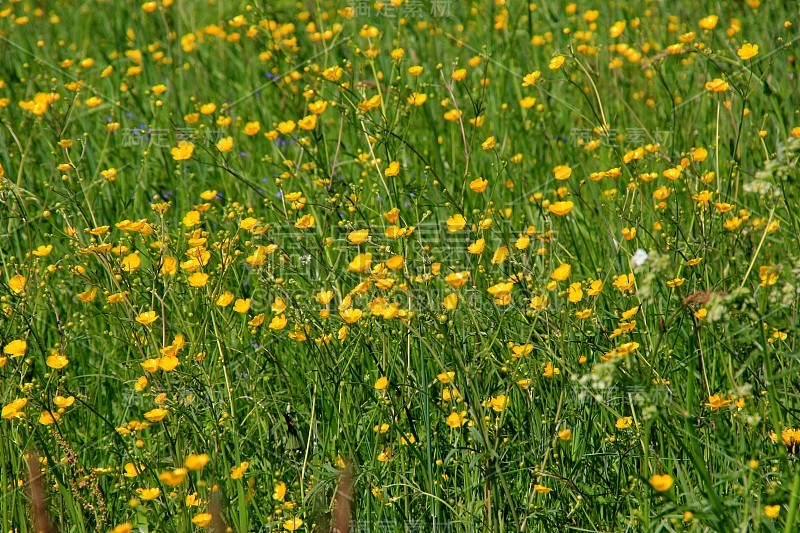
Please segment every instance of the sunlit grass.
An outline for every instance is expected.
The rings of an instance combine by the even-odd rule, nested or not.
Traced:
[[[396,1],[380,2],[160,2],[39,5],[16,1],[0,8],[0,347],[0,483],[0,523],[4,531],[33,532],[27,453],[40,457],[50,520],[59,531],[185,531],[214,526],[215,501],[222,502],[222,520],[234,531],[328,531],[343,470],[352,472],[352,531],[758,530],[795,531],[800,494],[797,344],[800,128],[795,7],[780,2],[597,4]]]

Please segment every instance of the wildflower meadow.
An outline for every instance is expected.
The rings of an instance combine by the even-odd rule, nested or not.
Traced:
[[[99,0],[67,1],[3,0],[0,7],[0,530],[4,532],[425,532],[800,531],[800,354],[797,344],[800,260],[800,6],[795,0],[596,1],[438,0]]]

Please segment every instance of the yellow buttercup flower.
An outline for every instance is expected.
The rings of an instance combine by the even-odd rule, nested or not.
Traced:
[[[315,221],[314,216],[310,214],[305,214],[295,223],[295,227],[302,230],[310,229],[314,227]]]
[[[221,139],[217,142],[215,146],[219,152],[224,153],[232,150],[234,142],[232,136],[228,136]]]
[[[173,487],[181,484],[185,479],[186,475],[188,471],[186,468],[176,468],[178,469],[163,471],[165,472],[160,473],[158,477],[161,482],[165,484]]]
[[[565,180],[569,178],[572,173],[572,169],[567,165],[559,165],[554,168],[553,171],[556,180]]]
[[[633,292],[635,288],[635,277],[633,273],[628,274],[623,274],[617,277],[614,281],[613,285],[623,292]]]
[[[208,274],[196,272],[190,276],[189,276],[187,280],[192,287],[199,288],[203,287],[207,282],[209,278]]]
[[[626,21],[622,20],[615,23],[611,26],[609,30],[609,34],[612,38],[616,38],[620,36],[624,31],[627,25]]]
[[[179,142],[177,147],[172,148],[171,153],[174,160],[178,161],[187,160],[191,158],[193,154],[194,150],[194,144],[188,141],[183,140]]]
[[[446,222],[447,230],[451,232],[462,230],[466,224],[466,220],[463,215],[457,214],[448,218]]]
[[[572,269],[570,264],[562,263],[551,273],[550,278],[556,281],[565,281],[571,274]]]
[[[144,416],[148,421],[153,422],[159,422],[163,420],[169,412],[167,409],[161,408],[156,408],[149,411],[144,414]]]
[[[235,297],[233,293],[229,291],[227,291],[219,295],[216,301],[216,305],[221,307],[225,307],[229,305],[234,301]]]
[[[58,370],[62,369],[69,364],[69,359],[64,355],[59,353],[54,350],[51,355],[47,357],[46,362],[47,366],[53,369]]]
[[[541,71],[534,71],[534,72],[527,74],[523,77],[523,84],[522,82],[523,87],[534,86],[541,76]]]
[[[700,19],[699,24],[700,28],[707,30],[710,30],[715,28],[718,22],[719,18],[717,15],[710,15]]]
[[[453,310],[457,308],[458,304],[458,295],[455,293],[451,293],[444,298],[442,302],[443,307],[448,310]]]
[[[629,428],[632,424],[632,418],[630,417],[621,417],[616,420],[615,427],[618,429],[625,429]]]
[[[35,250],[30,253],[38,257],[44,257],[48,255],[52,252],[53,246],[51,245],[39,245]]]
[[[488,181],[481,177],[478,178],[471,181],[469,185],[470,189],[474,192],[478,193],[482,193],[487,189]]]
[[[375,109],[380,106],[382,102],[382,98],[380,94],[377,94],[372,97],[358,104],[358,108],[363,112],[367,112]]]
[[[269,324],[269,328],[273,330],[280,330],[284,329],[288,322],[287,318],[283,315],[279,315],[272,318]]]
[[[159,318],[157,313],[154,311],[147,311],[138,315],[135,320],[141,324],[146,326],[151,324]]]
[[[352,272],[361,273],[366,272],[370,268],[372,261],[372,253],[364,253],[358,255],[349,263],[348,267],[348,271]]]
[[[18,398],[5,405],[2,409],[2,413],[0,415],[3,419],[10,419],[21,418],[25,417],[24,409],[28,402],[27,398]]]
[[[204,454],[191,454],[187,456],[184,462],[184,465],[187,469],[195,471],[201,470],[203,468],[208,464],[210,458],[207,454],[203,453]]]
[[[39,417],[39,423],[44,426],[49,426],[50,424],[54,424],[57,420],[61,419],[61,415],[57,413],[53,413],[49,411],[42,411]]]
[[[674,480],[671,475],[665,474],[655,474],[649,478],[649,483],[653,489],[659,492],[663,492],[667,491],[673,486]]]
[[[258,121],[253,121],[251,122],[247,122],[244,127],[243,132],[248,136],[253,136],[259,133],[261,126]]]
[[[563,64],[565,60],[564,56],[560,55],[557,55],[551,59],[548,66],[550,70],[556,70],[560,68]]]
[[[583,292],[582,287],[580,282],[576,282],[571,284],[568,288],[567,292],[568,296],[568,301],[572,303],[577,303],[581,301],[583,297]]]
[[[564,216],[568,214],[572,209],[574,205],[572,201],[560,201],[550,204],[548,207],[549,212],[555,215],[560,216]]]
[[[297,517],[287,520],[283,524],[283,528],[288,531],[295,531],[301,528],[304,523],[303,520]]]
[[[21,294],[24,290],[27,282],[27,278],[21,274],[17,274],[9,280],[9,286],[14,294]]]
[[[4,346],[3,353],[12,357],[21,357],[25,355],[27,348],[27,343],[25,340],[17,339],[13,340]]]
[[[485,248],[485,241],[482,237],[475,242],[468,246],[468,250],[470,254],[477,255],[481,254]]]
[[[245,461],[240,464],[232,467],[231,471],[230,478],[235,480],[243,477],[244,473],[249,467],[249,461]]]
[[[504,395],[499,395],[490,399],[490,405],[493,410],[497,412],[501,412],[507,408],[509,404],[509,400],[508,396]]]
[[[407,97],[407,102],[411,105],[416,106],[420,106],[424,104],[427,100],[428,96],[423,93],[412,92],[411,96]]]
[[[384,172],[385,176],[389,177],[393,177],[397,176],[400,172],[400,164],[396,161],[392,161],[389,165]]]
[[[446,425],[452,429],[456,429],[460,427],[467,422],[466,417],[467,411],[456,412],[454,411],[447,417],[445,421]]]
[[[394,271],[399,270],[404,266],[405,262],[405,258],[400,255],[391,257],[387,260],[385,264],[387,268]]]
[[[208,526],[211,522],[213,518],[210,513],[199,513],[194,515],[191,520],[193,524],[199,527],[204,527]]]
[[[309,112],[315,115],[321,115],[327,108],[328,102],[324,100],[316,100],[318,101],[311,102],[307,105]]]
[[[363,316],[363,312],[359,309],[349,308],[351,309],[345,309],[340,311],[340,316],[346,323],[351,324],[356,323]]]
[[[445,281],[449,284],[454,288],[458,288],[464,286],[469,279],[472,274],[468,271],[463,271],[459,272],[456,272],[449,274],[445,277]]]
[[[287,488],[285,482],[279,482],[274,485],[272,498],[276,501],[285,501],[286,492]]]
[[[245,299],[237,299],[234,305],[233,310],[238,313],[246,313],[249,311],[251,304],[251,298]]]
[[[348,241],[350,244],[359,245],[365,242],[369,237],[370,232],[367,228],[362,230],[356,230],[348,234]]]
[[[720,78],[716,78],[707,82],[705,85],[706,90],[712,92],[719,93],[727,91],[729,86],[727,82]]]
[[[513,347],[512,350],[513,357],[518,358],[526,356],[533,352],[533,344],[525,344],[523,345],[518,345]]]
[[[196,225],[200,224],[201,219],[199,211],[195,210],[191,210],[184,215],[182,222],[188,229]]]
[[[748,44],[750,43],[745,43],[742,47],[738,49],[737,54],[740,58],[744,61],[748,60],[754,57],[758,54],[759,49],[758,45]]]
[[[142,500],[152,500],[159,497],[161,493],[161,489],[157,488],[140,488],[136,489],[136,492]]]
[[[303,130],[308,131],[314,130],[316,126],[317,122],[317,117],[315,114],[311,114],[304,117],[297,122],[298,127]]]
[[[711,395],[705,405],[713,410],[717,410],[722,408],[728,405],[732,402],[732,399],[726,398],[720,395]]]
[[[332,82],[336,82],[340,79],[344,72],[342,68],[338,66],[335,66],[324,69],[322,72],[322,76],[327,80]]]

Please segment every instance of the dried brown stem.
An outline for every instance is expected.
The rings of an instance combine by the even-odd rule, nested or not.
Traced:
[[[37,533],[55,533],[56,529],[52,526],[47,513],[41,468],[37,453],[32,451],[27,454],[27,462],[30,474],[28,482],[28,488],[30,497],[31,515]]]

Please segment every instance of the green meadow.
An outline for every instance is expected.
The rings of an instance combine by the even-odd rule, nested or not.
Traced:
[[[191,0],[47,2],[8,0],[0,5],[0,525],[3,532],[423,532],[800,531],[800,360],[797,343],[800,263],[800,42],[800,8],[795,1],[558,2],[410,0],[342,1]]]

